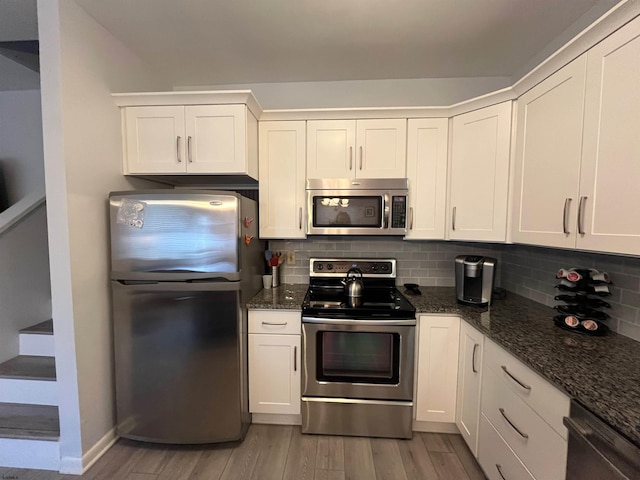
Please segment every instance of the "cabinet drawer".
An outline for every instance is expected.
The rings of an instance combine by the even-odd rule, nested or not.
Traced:
[[[484,368],[483,373],[482,412],[531,473],[537,478],[547,480],[564,479],[566,466],[567,441],[554,430],[533,410],[520,397],[514,393],[504,380],[500,379],[490,368]]]
[[[525,402],[543,418],[553,429],[565,439],[569,438],[568,433],[562,422],[562,418],[569,415],[570,398],[519,360],[491,341],[486,341],[483,364],[494,372],[508,387],[514,393]]]
[[[489,480],[535,480],[509,447],[484,415],[480,416],[478,459],[479,463]]]
[[[248,333],[277,334],[290,334],[301,335],[301,311],[297,310],[286,311],[278,310],[249,310],[248,315]]]

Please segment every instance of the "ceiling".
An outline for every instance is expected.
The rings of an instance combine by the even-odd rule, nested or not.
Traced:
[[[238,0],[75,0],[82,8],[175,86],[318,81],[471,77],[514,77],[535,64],[620,0]],[[37,37],[34,0],[0,0],[0,41],[33,39]]]

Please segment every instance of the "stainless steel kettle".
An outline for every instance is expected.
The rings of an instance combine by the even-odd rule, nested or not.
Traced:
[[[342,281],[345,286],[345,291],[346,295],[350,298],[360,298],[363,294],[364,286],[363,279],[362,281],[363,276],[362,272],[357,268],[351,268],[347,273],[345,279]]]

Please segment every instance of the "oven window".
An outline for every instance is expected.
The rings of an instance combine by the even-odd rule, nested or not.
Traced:
[[[318,367],[317,376],[319,381],[331,381],[361,383],[397,384],[399,380],[399,351],[400,339],[398,334],[391,333],[349,332],[325,331],[318,334]]]
[[[382,196],[313,196],[313,227],[340,227],[345,226],[369,228],[381,228],[382,206]]]

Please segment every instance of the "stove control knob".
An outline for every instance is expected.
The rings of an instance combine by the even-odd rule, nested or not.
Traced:
[[[389,270],[389,266],[386,264],[382,264],[381,266],[381,270],[385,272]]]
[[[333,265],[330,263],[328,263],[326,268],[330,271],[333,270]]]
[[[320,271],[324,269],[323,264],[319,263],[317,264],[316,265],[316,270]]]

